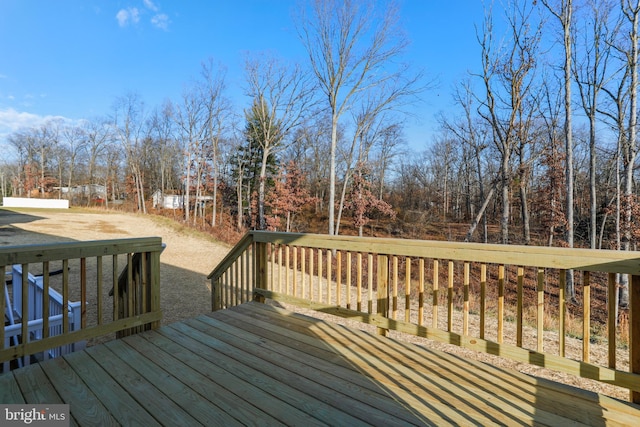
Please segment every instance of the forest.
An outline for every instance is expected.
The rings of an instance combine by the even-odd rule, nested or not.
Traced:
[[[403,60],[409,41],[403,31],[399,5],[393,2],[318,0],[303,3],[292,19],[299,40],[308,55],[303,63],[293,64],[272,53],[249,53],[244,59],[244,88],[249,104],[241,107],[230,102],[225,65],[206,58],[179,98],[149,107],[136,92],[115,95],[109,114],[72,123],[56,120],[12,133],[7,140],[14,152],[0,160],[0,192],[2,196],[70,198],[73,205],[120,207],[147,213],[152,207],[152,194],[180,196],[180,205],[170,213],[188,223],[240,232],[249,229],[440,238],[466,241],[635,250],[640,234],[639,204],[635,184],[638,150],[638,53],[640,0],[555,0],[486,2],[484,20],[477,25],[475,41],[481,52],[472,71],[451,90],[455,108],[438,117],[439,128],[423,148],[416,151],[404,135],[413,105],[431,97],[436,80]]]

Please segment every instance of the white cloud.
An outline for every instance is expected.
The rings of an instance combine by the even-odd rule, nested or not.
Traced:
[[[7,79],[8,77],[7,75],[1,74],[0,75],[0,79]]]
[[[23,128],[38,126],[50,120],[59,119],[66,121],[71,120],[60,116],[55,116],[49,115],[43,116],[31,113],[18,111],[12,108],[8,108],[6,109],[0,110],[0,134],[11,133]]]
[[[81,121],[71,119],[61,116],[46,115],[44,116],[23,111],[18,111],[12,108],[5,109],[0,109],[0,150],[3,154],[0,156],[0,160],[11,161],[11,149],[7,139],[10,135],[22,129],[34,128],[53,120],[59,120],[65,123],[75,124]]]
[[[151,20],[151,22],[155,27],[166,31],[170,22],[169,17],[165,14],[158,14],[154,16],[153,16]]]
[[[158,13],[160,9],[152,0],[143,0],[145,8],[141,9],[131,7],[120,9],[116,15],[116,19],[120,27],[137,24],[140,20],[140,16],[150,11],[155,13],[150,20],[152,25],[157,28],[166,31],[170,23],[168,15],[164,13]]]
[[[159,10],[157,6],[154,4],[152,0],[144,0],[144,5],[149,9],[155,12],[156,12]]]
[[[129,15],[127,11],[123,9],[121,9],[116,15],[116,19],[117,19],[120,26],[123,27],[127,25],[129,17]]]
[[[140,18],[140,11],[136,8],[129,8],[125,9],[120,9],[116,15],[116,18],[120,26],[124,27],[130,24],[135,24],[139,22]]]

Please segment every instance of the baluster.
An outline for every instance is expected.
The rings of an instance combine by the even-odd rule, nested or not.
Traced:
[[[518,267],[517,272],[517,303],[516,326],[516,344],[519,348],[523,346],[523,295],[524,273],[524,267]]]
[[[439,260],[433,260],[433,287],[432,310],[432,327],[437,329],[438,325],[438,306],[439,300],[438,302],[439,282]]]

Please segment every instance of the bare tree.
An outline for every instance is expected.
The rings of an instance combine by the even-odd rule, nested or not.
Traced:
[[[411,81],[401,86],[394,85],[388,88],[384,83],[379,87],[370,90],[364,95],[359,107],[351,109],[352,119],[354,129],[351,140],[342,154],[344,171],[342,183],[342,190],[338,207],[338,213],[335,228],[335,234],[338,235],[346,195],[352,176],[354,166],[359,163],[370,163],[369,157],[371,150],[378,146],[382,147],[382,141],[387,137],[387,149],[391,149],[389,135],[389,131],[394,127],[401,128],[391,111],[395,109],[402,100],[415,93],[414,85],[415,81]],[[387,152],[384,157],[390,158],[393,153]]]
[[[244,194],[243,196],[245,170],[247,163],[244,158],[238,158],[241,156],[235,156],[234,169],[235,173],[234,177],[234,185],[236,193],[236,208],[237,212],[236,219],[236,227],[237,231],[241,231],[244,227],[245,223],[244,216]],[[235,153],[241,152],[242,138],[237,126],[234,126],[230,140],[231,150]]]
[[[540,218],[541,226],[548,231],[547,245],[552,246],[558,229],[564,230],[566,222],[565,217],[565,212],[561,204],[565,188],[562,184],[564,181],[564,152],[561,148],[562,142],[562,133],[560,128],[563,100],[559,88],[561,84],[554,73],[542,77],[540,101],[538,105],[540,110],[541,135],[542,145],[540,167],[543,171],[539,182],[536,201],[541,213]]]
[[[9,144],[14,147],[18,157],[18,164],[17,173],[14,177],[14,191],[20,196],[26,194],[29,198],[31,194],[31,190],[37,187],[35,176],[36,171],[34,158],[38,150],[37,143],[37,137],[34,129],[22,129],[9,135],[8,140]]]
[[[593,250],[597,247],[597,194],[596,190],[597,158],[596,144],[597,138],[597,117],[599,97],[602,88],[610,77],[607,73],[612,46],[618,33],[618,28],[609,28],[610,17],[613,7],[613,1],[588,0],[589,7],[585,19],[576,21],[584,23],[581,30],[575,33],[585,36],[581,39],[574,41],[574,58],[572,62],[574,78],[577,84],[582,108],[589,121],[589,158],[590,230],[590,245]]]
[[[149,129],[155,154],[154,159],[157,164],[152,171],[155,177],[152,188],[159,190],[164,197],[168,189],[175,189],[176,182],[174,177],[179,151],[178,145],[174,137],[174,106],[170,101],[166,101],[160,108],[155,108],[152,113],[149,119]]]
[[[401,123],[396,122],[389,124],[381,131],[380,136],[377,140],[376,145],[376,150],[377,162],[375,162],[378,173],[378,199],[383,201],[387,172],[390,168],[395,157],[401,154],[401,148],[406,142],[404,138],[403,131]]]
[[[574,247],[574,151],[572,117],[572,91],[571,87],[572,81],[572,39],[573,15],[574,11],[573,0],[557,0],[557,5],[551,5],[551,0],[540,0],[553,16],[557,18],[561,26],[564,55],[563,73],[564,105],[564,111],[565,115],[564,124],[565,153],[566,219],[566,242],[570,248]],[[568,270],[566,284],[567,298],[575,302],[575,289],[572,270]]]
[[[475,108],[473,90],[469,81],[463,81],[455,90],[453,97],[457,105],[462,107],[464,114],[460,119],[452,119],[448,116],[443,115],[438,119],[445,132],[451,132],[461,143],[472,151],[472,156],[475,163],[475,169],[478,191],[479,208],[471,224],[464,241],[470,241],[481,219],[483,223],[482,240],[486,243],[488,239],[488,224],[485,212],[495,192],[495,182],[488,193],[485,192],[485,169],[483,165],[483,154],[488,146],[488,125],[473,113]]]
[[[512,177],[512,157],[521,133],[522,119],[525,114],[526,100],[531,95],[539,43],[541,35],[542,23],[538,22],[532,29],[531,22],[533,9],[527,5],[513,2],[507,12],[508,29],[510,42],[504,46],[496,46],[494,40],[493,14],[491,9],[487,9],[482,35],[478,37],[482,52],[482,73],[479,77],[483,80],[485,96],[477,99],[481,105],[478,111],[480,115],[491,127],[494,142],[500,154],[500,189],[502,201],[501,232],[501,242],[507,244],[509,239],[510,197],[510,185]]]
[[[640,1],[626,0],[620,0],[620,6],[622,22],[621,33],[623,35],[613,47],[622,65],[621,69],[613,71],[615,76],[602,90],[607,96],[608,106],[597,110],[603,114],[617,134],[616,175],[616,241],[618,250],[630,250],[632,235],[632,217],[635,201],[633,192],[634,182],[634,173],[639,148],[637,140],[638,57],[638,43],[640,35],[638,27],[640,19]],[[618,279],[619,285],[619,292],[616,297],[620,306],[628,306],[628,280],[627,275],[620,275]]]
[[[192,87],[184,91],[182,95],[182,102],[177,108],[175,117],[179,130],[179,134],[182,140],[185,163],[184,168],[184,218],[187,222],[190,220],[192,179],[194,174],[194,166],[197,169],[203,148],[204,141],[206,133],[206,122],[207,112],[201,96],[197,89]]]
[[[111,194],[111,200],[113,201],[120,200],[120,194],[121,192],[119,171],[120,173],[122,159],[121,156],[121,150],[118,146],[117,141],[106,145],[104,156],[105,156],[105,167],[104,182],[107,193],[107,196],[105,200],[105,207],[109,208],[109,194]]]
[[[406,72],[406,66],[399,66],[395,71],[392,69],[408,44],[398,28],[398,8],[392,3],[380,14],[376,14],[375,3],[355,0],[311,0],[310,17],[302,10],[297,23],[298,33],[308,54],[312,69],[318,81],[320,90],[325,98],[331,119],[331,137],[329,177],[329,234],[335,234],[336,164],[339,122],[344,113],[352,107],[369,89],[388,85],[392,82],[406,83],[403,77]]]
[[[91,203],[93,196],[92,190],[93,188],[92,184],[96,183],[96,177],[99,161],[104,155],[108,145],[111,141],[113,137],[112,130],[108,124],[107,120],[102,118],[94,119],[83,122],[83,130],[86,137],[88,156],[88,182],[90,189],[87,205]],[[106,172],[103,178],[106,181]]]
[[[328,188],[328,169],[329,165],[326,154],[330,149],[331,131],[330,126],[330,122],[321,111],[316,111],[296,129],[294,136],[295,142],[289,145],[288,149],[283,155],[285,163],[288,160],[294,160],[301,171],[306,177],[310,187],[310,192],[314,196],[315,204],[315,213],[323,212],[324,208],[323,202]]]
[[[46,189],[49,185],[48,167],[51,162],[52,155],[58,147],[57,153],[61,153],[59,147],[60,141],[60,130],[63,125],[62,120],[58,119],[49,120],[33,130],[38,153],[39,165],[39,179],[38,186],[41,196],[44,195]],[[59,162],[59,186],[63,187],[62,178],[63,163]]]
[[[231,113],[231,106],[228,100],[223,94],[226,88],[225,77],[225,72],[222,66],[215,70],[212,59],[202,64],[202,93],[206,110],[206,137],[208,141],[213,172],[213,201],[211,225],[216,227],[216,217],[218,197],[218,190],[219,168],[220,163],[219,156],[219,146],[226,127],[225,125],[229,120]]]
[[[87,146],[87,138],[82,128],[74,125],[66,125],[62,127],[60,138],[65,147],[68,158],[67,175],[67,180],[69,191],[69,195],[71,196],[71,190],[73,186],[74,171],[79,157],[86,148]]]
[[[622,163],[626,163],[625,157],[623,153],[628,145],[628,135],[627,120],[629,105],[629,98],[628,94],[629,88],[630,70],[626,63],[622,67],[617,74],[617,78],[609,85],[602,88],[603,91],[607,96],[605,100],[606,107],[598,110],[604,116],[606,121],[615,131],[617,139],[616,144],[617,145],[615,157],[616,172],[615,175],[615,204],[616,250],[622,250],[622,230],[621,226],[622,210],[622,173],[620,169]],[[622,62],[627,62],[625,58]]]
[[[435,198],[438,202],[436,206],[441,206],[441,216],[444,220],[450,214],[452,197],[452,184],[457,153],[457,145],[455,140],[450,133],[445,132],[434,141],[425,155],[430,157],[429,163],[431,178],[436,185],[435,190],[436,191]],[[423,184],[427,183],[427,179],[422,179]]]
[[[117,97],[113,107],[113,129],[125,152],[127,165],[133,182],[137,205],[138,210],[146,214],[146,210],[144,190],[145,185],[144,181],[143,164],[144,159],[143,146],[145,134],[144,104],[138,95],[134,93],[129,93],[121,97]]]
[[[634,173],[636,162],[640,148],[637,141],[638,87],[638,52],[640,36],[639,28],[640,20],[640,0],[620,0],[622,12],[627,21],[626,33],[628,37],[626,48],[622,48],[626,61],[626,66],[629,79],[629,86],[627,94],[629,105],[628,120],[628,128],[624,134],[626,137],[620,138],[623,164],[623,174],[624,196],[622,205],[623,213],[623,221],[622,250],[631,250],[632,230],[632,215],[636,201],[633,193]],[[629,300],[629,282],[625,274],[621,276],[619,286],[619,306],[624,307],[628,306]]]

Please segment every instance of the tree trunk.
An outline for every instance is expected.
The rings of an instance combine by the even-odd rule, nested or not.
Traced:
[[[238,231],[242,230],[244,221],[243,216],[244,211],[243,210],[242,185],[243,187],[242,174],[242,169],[240,169],[239,174],[238,180],[236,184],[237,206],[237,223],[236,223]]]
[[[528,207],[526,187],[524,183],[521,182],[520,185],[521,212],[523,224],[523,237],[525,245],[529,245],[531,240],[530,235],[530,224]]]
[[[336,174],[336,161],[337,141],[338,119],[337,113],[334,108],[332,115],[332,132],[331,137],[330,160],[330,165],[329,176],[330,174],[328,212],[329,222],[329,235],[337,235],[338,231],[337,227],[334,216],[335,212],[335,196]]]
[[[465,238],[465,242],[469,242],[473,236],[474,233],[480,220],[484,215],[484,213],[492,197],[496,187],[493,186],[486,197],[483,204],[480,209],[475,219],[472,223],[468,232]]]
[[[190,219],[190,188],[191,184],[190,180],[191,170],[191,154],[190,151],[187,155],[187,162],[186,169],[185,186],[183,203],[184,209],[184,220],[188,223]]]
[[[263,151],[259,180],[258,197],[258,213],[257,224],[259,230],[266,230],[265,205],[265,197],[266,179],[267,161],[270,154],[270,150],[266,147]]]
[[[636,141],[638,82],[638,23],[640,16],[640,4],[636,4],[634,7],[624,11],[631,23],[632,28],[629,33],[630,42],[629,63],[631,79],[629,90],[629,100],[630,104],[629,117],[629,132],[628,149],[626,154],[625,169],[624,214],[624,229],[623,250],[627,251],[631,250],[632,225],[631,221],[632,217],[633,197],[633,173],[637,152]],[[626,274],[620,282],[619,291],[619,304],[624,307],[628,306],[629,300],[629,285]]]
[[[217,198],[218,176],[218,168],[217,155],[217,151],[214,147],[214,168],[213,191],[213,198],[212,217],[211,226],[214,227],[216,226],[217,204]]]
[[[344,204],[346,197],[346,193],[350,176],[349,168],[345,174],[344,181],[342,187],[339,206],[338,209],[338,213],[335,228],[335,235],[338,235],[341,222],[342,213],[344,208]]]
[[[596,119],[595,114],[589,117],[590,134],[589,139],[589,154],[590,158],[589,175],[590,208],[590,245],[591,249],[596,249],[597,241],[597,202],[596,179],[597,166],[596,161],[597,156],[596,147]]]
[[[524,146],[521,146],[519,157],[520,158],[519,179],[519,189],[521,204],[521,212],[523,231],[523,237],[525,245],[529,245],[531,240],[530,233],[530,221],[527,197],[526,180],[527,182],[527,168],[525,167],[524,154]]]
[[[509,244],[509,209],[510,211],[509,202],[509,166],[508,162],[509,156],[505,155],[503,157],[501,176],[502,204],[501,229],[501,240],[503,244]]]

